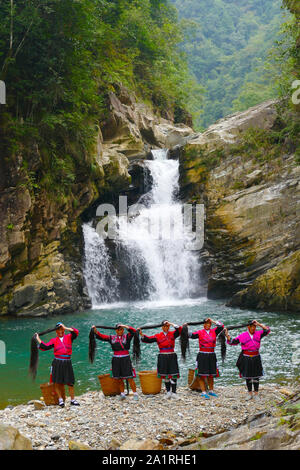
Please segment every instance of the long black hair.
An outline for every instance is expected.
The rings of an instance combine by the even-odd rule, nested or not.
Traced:
[[[32,378],[32,380],[35,380],[37,372],[38,363],[39,355],[39,345],[36,337],[36,333],[32,336],[30,346],[30,358],[29,373]],[[39,333],[37,334],[40,336],[46,335],[46,334],[57,330],[57,324],[55,328],[52,328]]]
[[[88,354],[89,360],[92,364],[94,362],[96,349],[95,333],[93,328],[90,329],[89,338],[89,349]],[[96,328],[107,329],[111,330],[115,330],[122,324],[117,324],[114,326],[108,326],[98,325],[94,327]]]
[[[226,353],[227,349],[226,344],[225,330],[225,326],[224,328],[219,334],[217,337],[218,342],[220,343],[221,349],[222,364],[223,366],[226,358]],[[227,330],[233,330],[246,327],[252,324],[253,322],[253,320],[248,321],[250,322],[244,324],[231,326],[226,327]]]
[[[186,354],[188,350],[188,353],[190,349],[189,346],[189,335],[188,326],[191,325],[202,325],[207,321],[205,320],[204,320],[200,322],[187,322],[183,324],[181,332],[180,339],[181,353],[184,363],[186,359]]]

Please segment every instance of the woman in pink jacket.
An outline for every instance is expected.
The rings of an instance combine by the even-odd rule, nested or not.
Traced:
[[[189,339],[198,339],[199,343],[199,351],[197,357],[197,367],[195,374],[200,378],[200,387],[202,392],[201,396],[209,400],[211,396],[216,397],[218,396],[214,391],[214,377],[219,377],[216,354],[215,355],[216,340],[219,333],[224,329],[224,325],[220,321],[215,322],[210,318],[204,319],[204,328],[195,332],[189,332]],[[205,377],[208,382],[209,392],[206,393]],[[216,325],[216,327],[211,329],[212,323]]]
[[[246,383],[249,393],[248,400],[253,398],[252,388],[254,385],[254,396],[257,397],[259,388],[259,380],[263,375],[263,370],[261,358],[259,351],[260,347],[261,339],[270,333],[270,328],[254,320],[248,327],[248,331],[246,331],[235,338],[231,339],[227,329],[225,329],[225,333],[228,345],[236,345],[240,344],[242,349],[236,365],[238,368],[240,373],[240,377],[246,379]],[[261,330],[256,330],[257,325],[263,329]]]
[[[56,337],[52,338],[48,343],[43,342],[36,332],[35,337],[39,345],[39,349],[43,351],[54,349],[54,357],[51,370],[52,378],[56,392],[59,398],[59,406],[64,407],[65,405],[62,396],[62,392],[61,385],[68,385],[70,397],[71,397],[71,405],[79,406],[79,403],[75,400],[74,393],[74,385],[75,381],[73,369],[71,361],[72,349],[72,342],[78,337],[79,331],[75,328],[67,328],[61,323],[57,323],[56,328]],[[69,331],[69,334],[65,334],[65,330]]]

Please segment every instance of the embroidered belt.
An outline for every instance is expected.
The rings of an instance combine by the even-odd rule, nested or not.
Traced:
[[[160,351],[160,353],[174,353],[174,349],[172,348],[161,348]]]
[[[114,351],[114,356],[127,356],[129,355],[129,351],[123,350],[125,351]]]
[[[255,351],[243,350],[243,355],[251,357],[257,356],[259,355],[259,351]]]
[[[214,349],[214,347],[209,348],[211,347],[200,347],[200,352],[214,352],[215,347]]]
[[[71,356],[67,355],[69,356],[65,355],[67,356],[61,355],[55,355],[55,357],[54,355],[55,359],[68,360],[72,359],[71,358]]]

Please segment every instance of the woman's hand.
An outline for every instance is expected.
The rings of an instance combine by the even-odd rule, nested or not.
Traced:
[[[225,335],[228,340],[230,341],[230,336],[227,329],[228,328],[224,328]]]
[[[39,344],[41,344],[41,340],[38,334],[39,333],[35,333],[35,337]]]

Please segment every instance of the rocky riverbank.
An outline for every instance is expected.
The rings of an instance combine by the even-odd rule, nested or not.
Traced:
[[[139,395],[139,401],[135,401],[130,394],[123,402],[116,397],[106,397],[99,391],[89,392],[79,397],[81,407],[71,407],[68,398],[65,409],[54,406],[46,406],[41,402],[32,401],[27,404],[0,410],[0,450],[4,432],[3,425],[16,428],[20,434],[31,441],[33,450],[49,449],[54,450],[79,449],[116,450],[151,449],[156,450],[216,448],[225,447],[228,442],[236,448],[248,439],[248,443],[257,445],[261,438],[266,440],[267,431],[278,431],[278,423],[292,427],[284,431],[283,442],[276,436],[274,448],[291,445],[300,450],[299,412],[299,389],[280,387],[275,384],[263,384],[259,398],[246,401],[247,393],[244,386],[235,386],[217,387],[218,398],[203,399],[198,392],[192,391],[185,387],[179,387],[177,399],[167,400],[163,392],[154,396]],[[286,408],[282,413],[282,403],[287,403]],[[269,449],[273,445],[268,442]],[[263,425],[269,429],[262,429]]]

